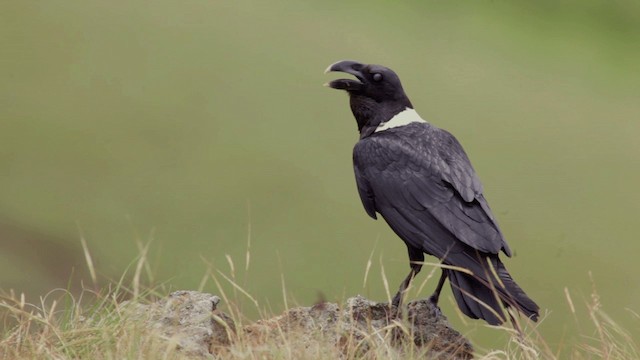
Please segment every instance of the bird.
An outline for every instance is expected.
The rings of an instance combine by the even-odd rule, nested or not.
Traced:
[[[511,258],[512,253],[484,195],[482,184],[460,142],[449,132],[434,125],[420,117],[405,92],[397,74],[387,67],[344,59],[330,65],[324,73],[340,72],[352,75],[356,78],[332,80],[325,86],[348,92],[351,111],[355,118],[360,137],[353,149],[353,163],[357,189],[366,213],[375,220],[379,214],[406,245],[410,264],[410,272],[402,282],[391,303],[392,308],[399,309],[407,289],[424,264],[425,254],[438,257],[442,272],[434,293],[428,298],[436,307],[445,281],[449,280],[454,298],[461,312],[472,319],[482,319],[491,325],[500,325],[513,316],[506,308],[514,308],[531,320],[538,321],[539,307],[512,278],[499,256],[500,252]]]

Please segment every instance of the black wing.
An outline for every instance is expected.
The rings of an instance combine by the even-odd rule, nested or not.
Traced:
[[[441,258],[452,251],[458,241],[485,253],[496,254],[501,250],[510,256],[510,251],[482,193],[482,186],[469,160],[458,141],[449,133],[427,124],[412,124],[377,133],[358,142],[354,149],[354,166],[359,193],[367,213],[374,218],[376,212],[380,213],[399,236],[410,245]]]

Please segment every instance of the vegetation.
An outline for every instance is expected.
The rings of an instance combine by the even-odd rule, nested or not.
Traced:
[[[97,288],[95,277],[93,286],[84,287],[77,296],[64,289],[56,289],[41,297],[38,303],[27,303],[24,295],[10,291],[0,296],[0,317],[5,329],[0,338],[0,359],[185,359],[189,357],[177,350],[175,344],[152,335],[136,322],[132,321],[122,305],[124,299],[141,303],[150,303],[168,294],[164,285],[145,285],[141,278],[148,278],[147,246],[141,255],[133,265],[132,275],[127,272],[118,280],[109,282],[105,287]],[[539,359],[637,359],[640,355],[640,345],[619,325],[607,315],[594,288],[589,303],[576,304],[565,288],[566,299],[573,313],[578,305],[587,309],[591,320],[589,324],[582,324],[582,341],[575,343],[562,343],[560,347],[550,346],[534,327],[521,323],[521,332],[507,326],[498,328],[510,337],[507,348],[480,352],[475,355],[481,360]],[[283,338],[282,332],[270,335],[275,341],[258,345],[240,332],[228,348],[218,349],[217,358],[224,359],[333,359],[342,355],[349,359],[360,358],[357,346],[353,345],[336,353],[335,348],[310,344],[299,339]],[[248,298],[264,320],[273,316],[239,285],[235,276],[233,261],[229,257],[230,271],[226,274],[212,267],[203,279],[201,288],[211,279],[223,299],[224,310],[231,315],[235,323],[241,326],[250,322],[242,312],[242,305]],[[401,355],[384,346],[369,350],[364,359],[404,359],[421,358],[424,353],[408,346]],[[95,274],[90,253],[84,248],[90,272]],[[640,318],[632,313],[639,323]]]

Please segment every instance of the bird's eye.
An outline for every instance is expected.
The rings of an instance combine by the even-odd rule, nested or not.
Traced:
[[[377,73],[373,74],[373,80],[377,82],[381,81],[382,79],[382,75],[380,73]]]

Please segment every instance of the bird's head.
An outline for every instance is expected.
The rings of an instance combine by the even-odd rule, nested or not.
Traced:
[[[370,135],[380,123],[385,122],[407,108],[414,108],[404,91],[399,78],[394,71],[381,65],[363,64],[355,61],[345,60],[330,65],[325,72],[343,72],[353,75],[357,79],[338,79],[325,84],[330,88],[347,91],[350,97],[350,103],[352,111],[357,121],[361,137]]]

